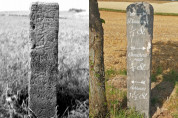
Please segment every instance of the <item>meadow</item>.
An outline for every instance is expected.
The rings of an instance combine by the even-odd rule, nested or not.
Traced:
[[[80,117],[84,118],[88,116],[89,113],[88,108],[88,97],[89,85],[88,87],[89,69],[88,61],[89,49],[88,45],[89,37],[89,31],[88,14],[83,12],[79,13],[65,11],[67,12],[60,12],[59,27],[58,47],[59,71],[59,76],[57,84],[58,98],[58,115],[61,117],[68,117],[72,118],[76,117]],[[29,39],[29,20],[28,13],[17,15],[20,13],[3,13],[0,17],[0,74],[0,118],[18,117],[17,118],[27,117],[28,105],[28,80],[30,76],[30,60],[31,42]]]

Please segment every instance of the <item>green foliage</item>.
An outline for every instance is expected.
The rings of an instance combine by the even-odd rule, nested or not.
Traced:
[[[105,20],[101,18],[100,17],[101,22],[105,24]]]

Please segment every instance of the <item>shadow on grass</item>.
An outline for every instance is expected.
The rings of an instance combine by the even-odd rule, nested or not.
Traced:
[[[79,68],[79,66],[75,66],[71,68],[70,69],[67,65],[66,66],[62,60],[61,62],[63,65],[63,70],[61,71],[60,72],[58,80],[57,89],[57,98],[58,112],[58,116],[61,118],[65,118],[69,117],[71,118],[76,117],[80,117],[84,118],[88,116],[89,115],[88,110],[89,89],[88,79],[89,75],[89,70],[86,68]]]
[[[153,72],[157,71],[157,70],[160,66],[164,72],[166,70],[170,69],[168,70],[173,70],[177,72],[178,72],[178,50],[177,52],[178,46],[178,42],[176,41],[169,41],[165,42],[161,41],[157,41],[156,43],[153,43],[153,47],[152,62],[152,68]]]
[[[177,50],[178,42],[174,41],[169,41],[165,42],[161,41],[157,41],[159,42],[153,43],[153,48],[155,51],[153,52],[152,59],[152,68],[153,72],[152,77],[152,82],[155,82],[160,81],[160,83],[154,87],[151,91],[151,116],[152,116],[156,113],[158,106],[159,108],[163,107],[164,102],[169,98],[175,87],[178,80],[178,62],[177,64],[178,58],[178,52]]]
[[[176,86],[177,86],[176,82],[178,82],[178,73],[174,71],[171,71],[165,74],[162,74],[162,81],[151,90],[151,116],[153,116],[156,112],[158,107],[161,108],[162,108],[165,101],[168,100],[175,87]]]

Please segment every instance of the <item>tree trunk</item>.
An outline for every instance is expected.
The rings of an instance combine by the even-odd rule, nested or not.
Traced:
[[[102,23],[100,19],[100,15],[99,13],[97,0],[90,0],[89,3],[89,56],[90,74],[90,78],[89,82],[90,88],[90,95],[89,99],[90,103],[89,102],[90,112],[90,116],[92,116],[94,118],[106,118],[107,114],[107,106],[105,90],[105,80],[104,75],[105,77],[104,71],[104,67],[103,48],[103,32]]]

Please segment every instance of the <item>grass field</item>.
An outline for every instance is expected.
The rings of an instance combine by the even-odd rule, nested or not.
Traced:
[[[59,55],[58,53],[59,61],[59,70],[61,75],[62,73],[62,78],[58,80],[59,87],[58,92],[59,106],[65,110],[60,112],[60,115],[67,116],[75,117],[79,116],[83,117],[87,117],[89,113],[87,101],[88,101],[88,93],[89,89],[88,84],[88,52],[89,48],[88,46],[89,36],[88,15],[83,13],[67,12],[60,12],[59,29]],[[18,96],[18,94],[28,86],[28,79],[30,75],[30,51],[31,43],[29,39],[29,18],[24,16],[18,16],[18,13],[16,16],[12,15],[10,16],[2,15],[0,18],[0,72],[0,118],[5,118],[10,117],[10,112],[13,112],[19,115],[20,118],[20,114],[23,118],[26,114],[19,111],[16,109],[24,109],[24,105],[23,107],[22,104],[18,104],[13,101],[9,103],[6,98],[11,98],[7,95],[9,91],[13,96]],[[62,99],[65,100],[65,99],[73,101],[73,104],[69,103],[70,102],[61,101]],[[60,102],[63,102],[64,107],[60,105]],[[66,94],[69,98],[63,98]],[[18,105],[18,108],[14,107],[14,105],[14,104]],[[10,108],[9,105],[13,107]]]
[[[178,16],[168,16],[154,15],[154,30],[153,39],[152,44],[153,42],[152,63],[152,81],[151,113],[154,118],[156,117],[161,118],[171,118],[176,117],[176,114],[178,114],[177,106],[178,102],[176,100],[178,95],[177,90],[178,92],[178,32]],[[107,77],[106,90],[108,102],[111,110],[111,115],[113,118],[118,117],[118,113],[120,113],[120,110],[118,112],[118,107],[124,106],[125,107],[120,109],[122,109],[126,108],[126,77],[127,72],[126,63],[127,44],[126,35],[126,13],[104,11],[100,11],[101,18],[105,20],[105,25],[103,22],[104,34],[104,53],[105,69]],[[125,76],[119,76],[123,73]]]

